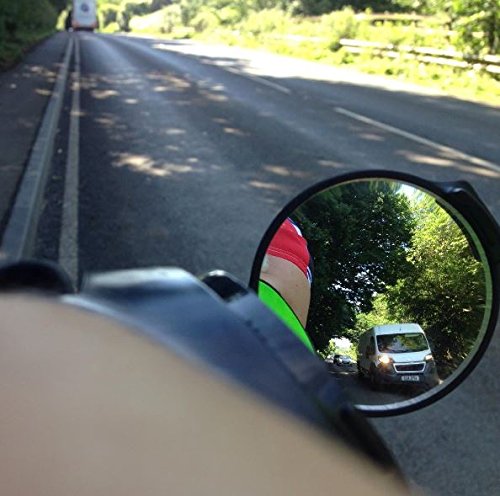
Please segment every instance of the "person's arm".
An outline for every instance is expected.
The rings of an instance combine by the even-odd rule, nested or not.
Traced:
[[[290,219],[286,219],[273,237],[267,249],[261,269],[258,293],[261,299],[277,316],[281,318],[308,348],[314,353],[314,347],[306,331],[311,295],[312,273],[311,269],[312,261],[306,241],[297,225]]]
[[[292,309],[304,328],[306,327],[310,301],[310,285],[303,273],[295,264],[285,259],[276,256],[266,255],[260,278],[275,289],[284,299]]]
[[[304,424],[232,384],[218,382],[207,370],[191,365],[168,350],[110,320],[73,308],[32,298],[3,296],[0,300],[0,461],[0,491],[2,495],[60,496],[189,495],[201,494],[222,496],[271,494],[275,496],[299,494],[328,495],[334,492],[375,496],[406,495],[405,490],[335,440]]]

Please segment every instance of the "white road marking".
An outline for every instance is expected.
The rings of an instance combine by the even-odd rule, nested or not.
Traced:
[[[500,165],[488,161],[468,154],[448,146],[437,143],[417,135],[383,123],[340,107],[335,107],[335,111],[340,114],[361,122],[371,125],[413,141],[435,149],[439,151],[455,157],[458,159],[467,161],[475,165],[483,167],[494,171],[495,172],[500,172]]]
[[[233,68],[229,67],[221,67],[225,70],[232,73],[237,75],[267,86],[286,94],[291,94],[292,92],[291,90],[283,86],[268,80],[259,76],[247,74],[248,73],[243,73]]]
[[[78,261],[78,214],[79,170],[80,108],[80,46],[78,37],[75,35],[74,53],[75,55],[75,66],[73,78],[73,87],[72,106],[70,116],[70,124],[68,144],[68,152],[66,166],[65,186],[62,215],[62,221],[59,246],[59,263],[66,271],[76,285],[78,281],[79,266]]]

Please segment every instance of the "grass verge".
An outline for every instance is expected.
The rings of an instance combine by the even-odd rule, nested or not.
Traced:
[[[18,63],[27,52],[39,43],[54,33],[53,29],[45,32],[33,33],[17,33],[16,39],[14,40],[5,41],[0,44],[0,71],[6,70]]]
[[[243,18],[231,17],[235,12],[218,12],[218,16],[206,9],[201,11],[195,16],[189,17],[180,4],[174,4],[147,16],[133,18],[129,25],[133,33],[154,35],[174,39],[188,37],[201,41],[231,45],[262,50],[283,55],[354,69],[364,73],[379,75],[406,82],[441,90],[455,97],[500,106],[500,76],[495,76],[476,68],[462,69],[422,62],[403,55],[393,58],[383,57],[377,53],[368,51],[355,55],[341,45],[340,40],[346,38],[378,42],[383,44],[421,46],[443,49],[451,48],[457,44],[456,35],[449,31],[438,17],[429,19],[424,26],[402,25],[378,26],[363,20],[349,8],[314,18],[294,17],[279,9],[269,9],[249,13]]]

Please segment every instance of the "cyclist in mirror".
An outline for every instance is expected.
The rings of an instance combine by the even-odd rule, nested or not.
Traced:
[[[283,320],[310,350],[314,353],[314,348],[305,330],[308,316],[311,294],[312,272],[312,259],[307,246],[307,242],[300,229],[291,219],[287,218],[280,227],[273,238],[266,252],[261,270],[258,292],[260,299]]]

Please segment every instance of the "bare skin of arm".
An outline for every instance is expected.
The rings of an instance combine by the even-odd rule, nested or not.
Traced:
[[[310,302],[310,286],[306,278],[300,269],[293,263],[281,258],[270,255],[266,255],[262,267],[260,278],[278,291],[292,309],[305,329],[307,320]]]
[[[38,299],[5,296],[0,299],[0,394],[1,405],[0,438],[0,491],[1,495],[67,496],[190,495],[199,494],[220,496],[270,494],[277,496],[297,494],[330,495],[335,480],[335,492],[355,495],[386,496],[408,494],[408,492],[331,438],[324,435],[231,384],[216,381],[202,366],[194,366],[162,347],[110,320],[76,309]]]

